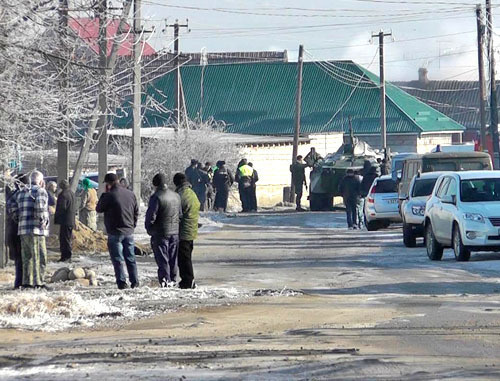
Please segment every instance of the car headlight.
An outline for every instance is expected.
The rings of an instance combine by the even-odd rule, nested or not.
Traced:
[[[412,206],[412,214],[419,216],[424,216],[425,212],[425,206]]]
[[[484,223],[484,219],[482,215],[477,213],[464,213],[463,216],[465,220],[468,220],[477,222]]]

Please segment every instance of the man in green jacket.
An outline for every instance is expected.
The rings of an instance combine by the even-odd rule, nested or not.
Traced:
[[[179,273],[181,280],[178,286],[183,289],[194,289],[196,286],[194,279],[194,275],[192,261],[193,241],[197,238],[200,203],[196,194],[191,188],[191,186],[186,177],[183,173],[175,173],[173,180],[177,192],[181,198],[182,216],[180,221],[178,261]]]

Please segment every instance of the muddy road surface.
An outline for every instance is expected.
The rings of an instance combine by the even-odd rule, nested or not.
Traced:
[[[75,380],[79,379],[108,380],[191,380],[388,379],[422,380],[441,379],[500,379],[500,253],[474,253],[469,263],[458,263],[449,249],[441,262],[430,262],[423,246],[411,249],[403,247],[401,229],[397,226],[375,232],[346,230],[343,213],[282,213],[252,215],[210,216],[216,223],[202,235],[195,245],[194,263],[199,289],[194,291],[160,290],[155,285],[154,258],[139,258],[142,290],[115,291],[107,255],[83,256],[80,261],[98,267],[101,286],[91,291],[80,287],[58,286],[52,291],[27,292],[10,291],[6,272],[1,273],[0,332],[0,379]],[[58,265],[50,263],[49,271]]]

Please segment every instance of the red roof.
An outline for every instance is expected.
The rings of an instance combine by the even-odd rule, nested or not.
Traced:
[[[69,26],[81,39],[85,41],[96,54],[99,52],[98,46],[99,24],[99,18],[71,18],[69,21]],[[116,40],[121,41],[118,51],[118,56],[131,56],[133,52],[133,41],[134,37],[132,33],[126,34],[130,29],[130,25],[125,23],[124,32],[121,39],[119,35]],[[116,35],[119,24],[119,19],[109,20],[107,28],[107,54],[110,55],[113,40],[111,39]],[[143,42],[143,55],[146,56],[154,55],[156,52],[147,42]]]

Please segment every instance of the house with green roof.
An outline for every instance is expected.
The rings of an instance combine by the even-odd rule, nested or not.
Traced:
[[[206,120],[211,118],[224,124],[225,132],[248,135],[273,136],[293,136],[297,72],[297,64],[284,62],[264,62],[260,63],[211,65],[205,66],[184,66],[180,68],[184,110],[189,118]],[[304,63],[301,120],[301,136],[335,134],[348,132],[350,118],[355,135],[377,148],[380,146],[380,114],[379,77],[352,61],[318,61]],[[400,151],[427,152],[437,144],[449,144],[460,141],[464,127],[453,120],[392,84],[386,83],[386,105],[388,144],[393,152]],[[163,127],[172,125],[174,105],[175,77],[172,71],[146,86],[143,98],[143,127]],[[112,122],[116,128],[129,128],[132,124],[131,104],[127,101]]]

